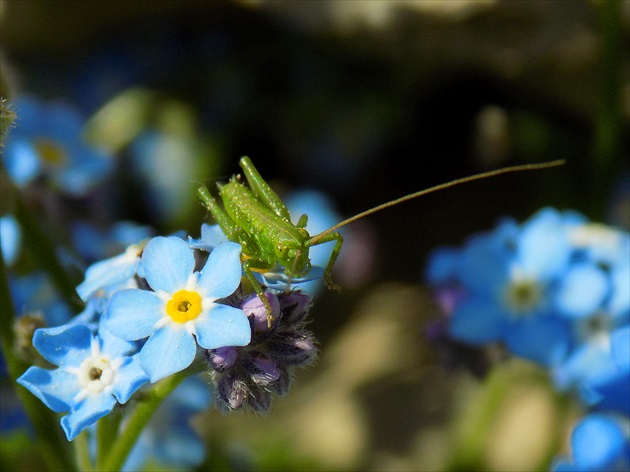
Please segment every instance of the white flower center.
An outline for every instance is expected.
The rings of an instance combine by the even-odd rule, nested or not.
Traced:
[[[99,393],[103,391],[109,386],[111,386],[115,376],[115,371],[111,362],[104,356],[92,357],[85,359],[79,368],[77,375],[81,386],[90,394]]]
[[[543,299],[543,289],[540,284],[536,279],[522,276],[516,276],[510,282],[505,289],[503,295],[505,305],[510,312],[516,315],[523,315],[531,312],[539,306]]]
[[[610,336],[611,332],[614,328],[612,319],[609,313],[602,311],[598,311],[592,315],[578,321],[576,328],[579,338],[589,344],[598,346],[605,350],[610,350]]]
[[[117,358],[112,360],[109,356],[101,354],[98,340],[93,337],[91,345],[91,355],[85,358],[78,368],[68,370],[76,375],[81,388],[73,400],[78,402],[90,395],[99,394],[103,392],[109,392],[113,390],[117,370],[124,362],[124,358]]]

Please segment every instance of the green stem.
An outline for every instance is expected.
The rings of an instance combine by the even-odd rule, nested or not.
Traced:
[[[77,467],[71,458],[68,442],[61,436],[61,429],[57,426],[59,422],[58,416],[43,405],[38,399],[25,389],[20,386],[16,385],[16,393],[36,433],[36,441],[37,445],[33,450],[40,453],[45,465],[51,470],[70,471],[76,471]],[[7,270],[0,250],[0,307],[0,344],[9,374],[13,383],[30,365],[16,356],[13,348],[15,340],[15,335],[13,327],[15,316],[8,280]]]
[[[111,447],[117,434],[120,423],[122,417],[119,410],[117,409],[99,420],[97,424],[96,434],[97,448],[97,456],[96,461],[100,464],[104,462],[109,453]]]
[[[91,460],[89,450],[89,439],[87,431],[84,431],[78,435],[73,442],[75,451],[75,455],[79,468],[82,472],[88,472],[94,470]]]
[[[151,389],[147,392],[143,393],[143,397],[138,402],[135,408],[128,417],[125,427],[111,448],[109,452],[97,466],[97,470],[117,471],[121,469],[129,453],[136,442],[140,434],[151,418],[159,406],[178,385],[189,376],[197,374],[203,370],[203,365],[200,365],[172,375],[153,385]]]

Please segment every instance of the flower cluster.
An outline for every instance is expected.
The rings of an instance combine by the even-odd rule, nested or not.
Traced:
[[[545,208],[521,225],[513,220],[504,220],[492,231],[472,236],[462,248],[440,248],[433,253],[428,265],[427,277],[448,317],[448,334],[451,339],[473,346],[501,345],[510,353],[548,368],[557,390],[575,393],[587,408],[612,415],[606,419],[586,417],[574,434],[575,469],[563,464],[558,470],[602,470],[613,464],[630,464],[627,454],[629,433],[627,426],[630,415],[630,290],[630,235],[620,230],[591,222],[576,212]],[[582,429],[590,431],[613,423],[618,426],[605,427],[597,438],[602,441],[621,442],[625,447],[600,446],[616,456],[592,462],[582,461],[579,450],[584,441]]]
[[[214,371],[212,375],[218,396],[217,405],[222,410],[236,410],[247,407],[256,412],[268,412],[273,394],[283,395],[287,393],[295,370],[311,364],[317,356],[316,342],[312,334],[305,329],[305,322],[311,301],[308,295],[300,291],[273,293],[269,292],[265,294],[271,306],[274,319],[272,326],[268,327],[267,312],[261,300],[255,294],[243,299],[240,305],[252,324],[252,341],[245,347],[230,346],[206,351],[209,364]]]
[[[124,253],[92,264],[77,291],[86,305],[85,310],[59,327],[36,329],[32,344],[44,359],[59,367],[51,371],[38,366],[30,367],[17,381],[55,411],[69,413],[60,420],[69,441],[119,405],[125,404],[138,389],[188,369],[196,361],[207,359],[217,393],[216,399],[220,409],[237,409],[245,405],[262,413],[270,408],[271,392],[287,393],[294,368],[310,363],[316,357],[315,340],[304,328],[311,296],[297,290],[265,293],[273,309],[274,325],[267,326],[268,313],[257,295],[244,293],[242,286],[241,246],[223,238],[205,250],[199,249],[200,239],[158,236],[129,246]],[[206,226],[202,233],[215,233],[216,227]]]

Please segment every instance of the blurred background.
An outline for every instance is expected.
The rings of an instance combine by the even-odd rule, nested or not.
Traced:
[[[110,153],[115,169],[87,195],[42,204],[42,194],[32,196],[39,208],[47,208],[56,243],[72,247],[71,225],[87,222],[103,232],[122,219],[151,227],[160,235],[182,230],[197,238],[206,215],[195,194],[200,181],[212,188],[239,171],[238,157],[249,155],[262,175],[287,200],[306,189],[326,198],[294,207],[324,221],[313,232],[388,200],[459,177],[504,166],[566,159],[564,167],[506,175],[453,188],[380,212],[345,228],[346,243],[333,275],[342,293],[317,290],[310,327],[320,341],[320,362],[299,374],[288,397],[276,400],[269,415],[204,413],[195,424],[208,442],[208,457],[198,470],[544,470],[552,457],[565,447],[568,428],[578,409],[550,389],[545,373],[526,363],[507,359],[482,379],[467,369],[448,369],[439,349],[428,341],[427,329],[440,314],[422,280],[427,256],[436,246],[461,244],[469,234],[492,228],[506,214],[522,221],[544,206],[577,210],[594,220],[629,229],[628,172],[630,105],[630,3],[613,1],[283,1],[47,1],[11,0],[0,3],[1,94],[9,100],[27,95],[43,102],[64,101],[84,116],[86,140]],[[482,363],[477,352],[466,352],[463,361],[472,364]],[[6,452],[18,461],[20,452]]]

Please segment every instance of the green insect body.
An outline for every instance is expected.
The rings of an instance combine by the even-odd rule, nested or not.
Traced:
[[[324,272],[324,281],[330,289],[337,289],[331,278],[331,272],[343,242],[342,236],[337,232],[331,232],[321,237],[311,237],[306,229],[307,215],[302,215],[296,226],[291,222],[290,213],[280,198],[262,178],[248,157],[242,157],[239,163],[250,187],[245,186],[239,176],[233,177],[227,184],[219,185],[219,195],[223,204],[223,209],[211,195],[205,186],[200,187],[198,192],[202,201],[229,240],[240,244],[242,248],[242,260],[244,274],[267,309],[269,327],[273,320],[269,303],[260,284],[252,274],[252,270],[270,270],[278,264],[284,268],[285,274],[291,278],[305,276],[310,270],[309,247],[332,241],[336,242]]]
[[[543,163],[519,165],[490,171],[461,178],[410,194],[374,207],[343,221],[311,237],[306,229],[307,215],[302,215],[295,226],[291,221],[289,211],[278,196],[262,178],[248,157],[241,157],[239,164],[245,175],[249,188],[245,185],[240,176],[235,176],[226,184],[219,185],[219,195],[222,201],[222,208],[204,185],[198,189],[199,197],[229,240],[240,244],[242,248],[242,260],[243,272],[267,310],[269,328],[273,321],[272,310],[260,284],[253,275],[252,271],[267,271],[279,264],[289,278],[305,276],[310,270],[309,247],[329,242],[336,241],[324,271],[324,281],[329,289],[339,289],[331,280],[331,272],[343,243],[343,237],[336,231],[343,226],[381,210],[430,193],[464,183],[510,172],[540,169],[561,165],[565,161],[559,160]]]

